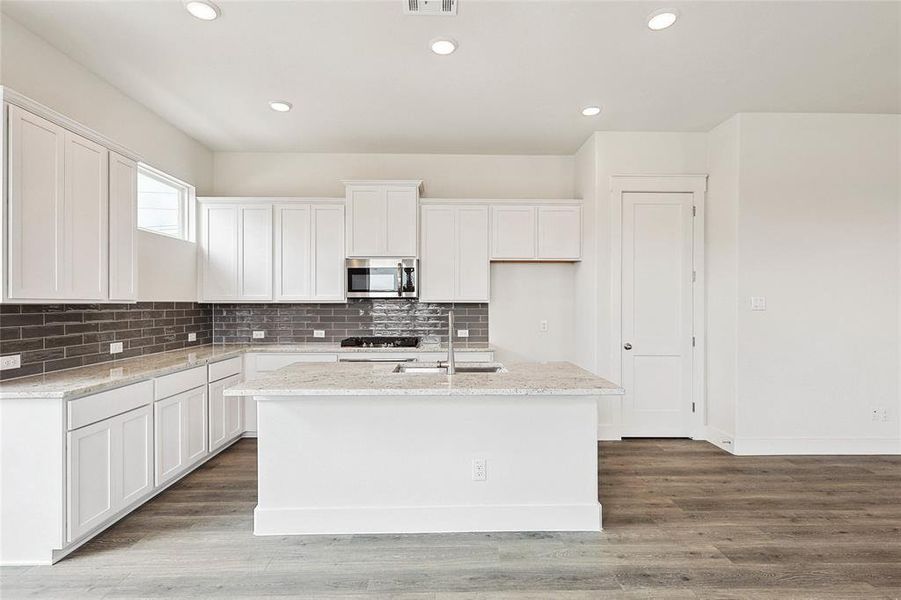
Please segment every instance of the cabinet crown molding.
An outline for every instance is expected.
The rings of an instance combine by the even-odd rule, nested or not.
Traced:
[[[342,183],[346,186],[381,186],[404,187],[414,187],[418,189],[422,187],[423,180],[342,180]]]

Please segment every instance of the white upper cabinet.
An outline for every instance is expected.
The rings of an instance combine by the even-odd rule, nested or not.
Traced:
[[[137,197],[137,165],[134,161],[112,152],[109,157],[109,299],[115,301],[137,301],[137,279],[136,275],[137,253],[136,235]]]
[[[135,244],[136,163],[93,140],[102,138],[70,121],[64,126],[12,104],[8,104],[7,164],[8,180],[8,215],[4,237],[8,235],[4,300],[16,302],[83,302],[136,301]],[[65,127],[85,132],[87,138]]]
[[[505,204],[491,206],[491,260],[531,261],[575,261],[581,259],[581,205],[571,204],[510,205]]]
[[[416,256],[418,235],[418,204],[421,181],[394,181],[390,182],[368,181],[346,181],[346,257],[373,257],[386,256],[409,257]]]
[[[268,203],[220,203],[214,199],[200,203],[200,231],[201,301],[272,301],[272,205]]]
[[[421,287],[420,296],[421,301],[440,302],[488,302],[490,273],[489,256],[489,211],[486,205],[452,205],[430,204],[422,207],[422,236],[420,274]]]
[[[341,302],[345,301],[344,272],[344,206],[337,204],[319,204],[292,203],[274,205],[275,233],[275,300],[290,302]]]

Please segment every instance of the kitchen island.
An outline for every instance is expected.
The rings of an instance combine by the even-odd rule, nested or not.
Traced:
[[[596,397],[623,393],[620,387],[566,362],[510,364],[498,372],[439,374],[400,372],[395,364],[294,364],[227,389],[228,396],[254,396],[258,403],[258,502],[253,519],[256,535],[499,531],[598,531],[601,527],[601,507],[598,501]]]

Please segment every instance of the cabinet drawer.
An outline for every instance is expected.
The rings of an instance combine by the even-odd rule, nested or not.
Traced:
[[[281,368],[298,362],[317,363],[332,363],[337,362],[337,354],[314,353],[309,354],[260,354],[256,355],[256,372],[263,372],[276,370]]]
[[[73,430],[134,409],[153,402],[153,381],[150,380],[69,401],[68,406],[68,430]]]
[[[242,359],[240,356],[209,364],[208,382],[213,382],[234,375],[242,373]]]
[[[207,370],[205,366],[200,366],[157,378],[155,381],[155,392],[154,396],[155,400],[160,400],[183,392],[207,384]]]

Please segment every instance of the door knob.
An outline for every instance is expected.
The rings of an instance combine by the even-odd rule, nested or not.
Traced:
[[[624,347],[625,350],[631,350],[632,348],[632,347],[631,343],[625,343],[623,347]]]

